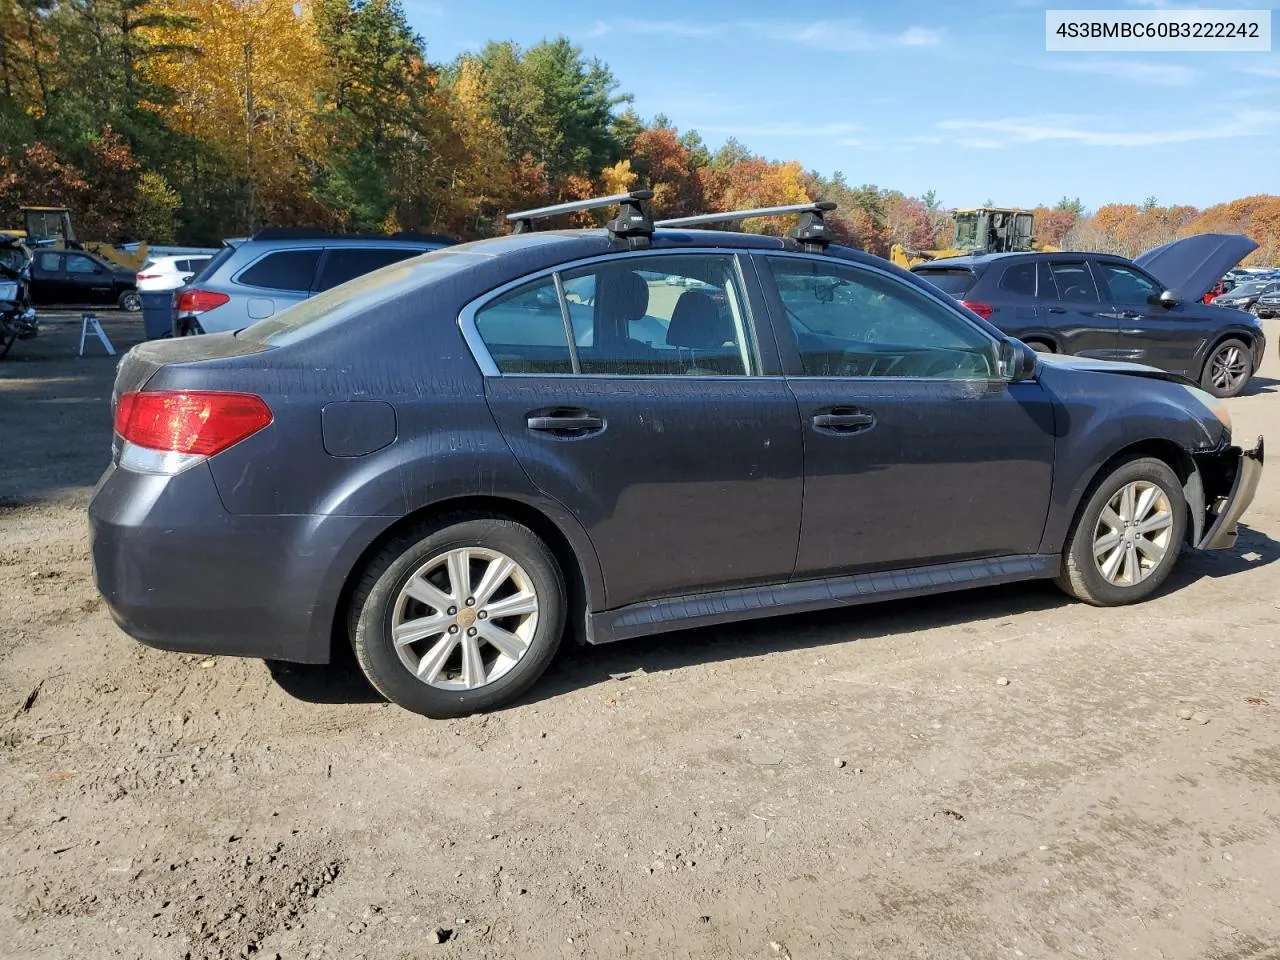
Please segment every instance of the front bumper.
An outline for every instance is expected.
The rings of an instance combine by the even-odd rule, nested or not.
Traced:
[[[1253,501],[1261,475],[1264,461],[1264,439],[1260,436],[1254,448],[1246,450],[1239,447],[1230,447],[1227,453],[1234,466],[1234,475],[1228,493],[1209,506],[1211,521],[1201,539],[1196,545],[1200,550],[1227,549],[1234,546],[1237,539],[1239,521]]]

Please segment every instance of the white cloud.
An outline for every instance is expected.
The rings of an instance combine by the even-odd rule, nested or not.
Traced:
[[[1193,68],[1176,64],[1158,64],[1132,60],[1089,59],[1085,60],[1061,59],[1050,59],[1037,64],[1042,70],[1087,73],[1144,84],[1160,86],[1188,86],[1200,76],[1200,72]]]
[[[816,138],[842,136],[854,133],[861,129],[860,124],[844,122],[835,122],[808,124],[797,122],[742,124],[738,125],[698,124],[691,124],[689,128],[708,133],[720,133],[738,137],[807,137]]]
[[[646,20],[629,18],[608,22],[597,20],[587,36],[598,36],[608,33],[627,33],[639,35],[661,35],[694,38],[706,37],[717,33],[722,27],[716,24],[679,19],[673,20]]]
[[[909,135],[903,136],[854,137],[842,139],[839,145],[871,153],[879,153],[890,152],[895,153],[910,152],[918,147],[936,145],[945,142],[945,138],[937,135]]]
[[[1259,77],[1280,79],[1280,65],[1245,65],[1233,68],[1238,72]]]
[[[1072,142],[1087,146],[1130,148],[1268,134],[1280,125],[1280,111],[1244,110],[1210,124],[1199,124],[1181,128],[1169,127],[1145,130],[1119,129],[1109,126],[1089,125],[1091,118],[1049,115],[1030,117],[1010,117],[991,120],[946,120],[936,124],[940,130],[955,131],[954,144],[981,150],[1020,144],[1054,142]]]
[[[941,31],[913,26],[895,34],[867,30],[854,21],[818,21],[804,25],[791,25],[780,23],[756,25],[759,32],[770,37],[777,37],[814,48],[839,52],[867,52],[892,47],[908,47],[937,46],[941,41]]]

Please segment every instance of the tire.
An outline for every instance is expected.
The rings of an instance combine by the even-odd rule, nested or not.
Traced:
[[[0,332],[0,360],[3,360],[8,354],[14,343],[17,339],[17,333],[15,332],[10,335],[5,335]]]
[[[142,308],[142,304],[140,294],[135,291],[126,291],[119,296],[118,301],[118,305],[121,310],[132,313],[139,312]]]
[[[1063,553],[1063,569],[1056,582],[1064,591],[1082,601],[1097,606],[1118,606],[1145,600],[1159,589],[1175,566],[1186,535],[1187,507],[1180,480],[1167,464],[1155,458],[1139,457],[1120,462],[1091,485],[1079,510]],[[1114,528],[1102,520],[1104,511],[1114,505],[1112,513],[1124,521],[1126,510],[1124,499],[1112,504],[1128,487],[1135,490],[1134,506],[1141,509],[1145,490],[1158,490],[1149,513],[1138,515],[1137,523],[1146,525],[1165,514],[1168,524],[1137,538],[1133,551],[1126,549],[1126,529],[1119,529],[1114,550],[1103,552],[1095,561],[1095,546],[1101,536],[1109,536]],[[1158,560],[1140,546],[1143,540],[1162,551]],[[1104,568],[1116,561],[1115,550],[1120,552],[1117,568],[1110,578]],[[1129,572],[1136,557],[1140,569],[1136,582]],[[1142,525],[1130,529],[1143,530]],[[1142,569],[1144,560],[1150,565]]]
[[[1239,339],[1228,339],[1215,346],[1206,360],[1201,378],[1201,387],[1218,398],[1236,397],[1248,383],[1254,373],[1254,362],[1252,349]]]
[[[1051,354],[1056,352],[1053,346],[1042,341],[1036,340],[1029,340],[1024,342],[1034,351],[1038,353],[1042,353]]]
[[[540,677],[554,656],[564,632],[568,602],[562,574],[549,548],[528,528],[503,518],[457,517],[438,526],[418,529],[392,541],[372,560],[354,592],[348,618],[352,643],[361,670],[382,696],[408,710],[436,719],[462,716],[511,703]],[[467,591],[480,601],[485,574],[502,568],[492,566],[498,559],[514,563],[514,572],[498,583],[489,600],[468,607],[465,597],[446,608],[446,602]],[[454,561],[466,550],[471,555],[466,591],[451,587],[462,567]],[[526,609],[531,594],[534,612],[486,618],[486,611]],[[393,638],[395,630],[421,634],[420,639],[398,645]],[[505,652],[486,638],[495,635]],[[406,628],[416,621],[420,629]]]

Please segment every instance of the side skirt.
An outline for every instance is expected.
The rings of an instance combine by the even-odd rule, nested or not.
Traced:
[[[588,614],[586,635],[587,643],[599,644],[663,632],[895,599],[1057,576],[1061,566],[1061,555],[1036,554],[966,561],[897,570],[745,588],[654,601]]]

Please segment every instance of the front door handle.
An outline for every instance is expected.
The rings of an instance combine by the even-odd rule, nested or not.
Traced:
[[[812,419],[813,425],[818,428],[846,432],[854,432],[869,427],[874,424],[874,415],[862,412],[839,412],[815,414]]]
[[[530,416],[527,420],[527,425],[530,430],[558,433],[565,433],[585,431],[594,431],[602,429],[605,425],[603,418],[583,412],[578,412],[546,416]]]
[[[1120,317],[1127,319],[1136,319],[1142,316],[1141,312],[1126,310],[1120,312]]]
[[[1047,308],[1047,312],[1053,314],[1063,314],[1067,313],[1066,308],[1054,307]]]

